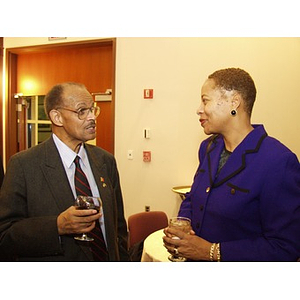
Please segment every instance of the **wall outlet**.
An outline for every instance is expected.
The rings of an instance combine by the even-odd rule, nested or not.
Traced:
[[[128,160],[133,160],[133,150],[128,150],[127,155]]]

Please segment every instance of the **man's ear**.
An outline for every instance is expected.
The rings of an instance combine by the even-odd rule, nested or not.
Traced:
[[[54,109],[50,111],[49,114],[50,119],[53,124],[60,127],[63,126],[63,120],[61,115],[59,111]]]

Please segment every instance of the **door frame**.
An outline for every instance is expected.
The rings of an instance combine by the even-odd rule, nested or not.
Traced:
[[[115,75],[116,53],[116,38],[105,38],[107,39],[88,40],[73,42],[68,42],[53,44],[30,46],[14,48],[6,48],[6,109],[5,138],[6,160],[6,164],[12,155],[18,152],[17,120],[16,103],[14,96],[17,92],[17,63],[18,55],[27,52],[40,52],[52,50],[69,49],[73,49],[77,47],[100,46],[107,44],[112,45],[112,94],[111,109],[112,119],[110,125],[112,129],[112,135],[111,139],[112,143],[111,148],[115,151],[114,145],[115,125]]]
[[[1,140],[0,145],[0,159],[3,159],[3,56],[4,52],[3,43],[3,37],[0,37],[0,77],[0,110],[1,114],[0,123],[0,136]]]

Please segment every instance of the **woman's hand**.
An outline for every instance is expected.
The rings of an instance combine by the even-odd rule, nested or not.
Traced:
[[[165,248],[167,249],[169,253],[174,254],[174,248],[177,248],[178,255],[193,260],[197,261],[202,260],[208,261],[210,258],[210,251],[211,243],[195,235],[195,233],[192,229],[189,234],[184,233],[183,231],[172,228],[167,227],[164,231],[165,235],[163,238]],[[180,239],[171,238],[175,236]]]

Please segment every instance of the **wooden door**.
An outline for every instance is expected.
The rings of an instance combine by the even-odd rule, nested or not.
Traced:
[[[4,158],[3,157],[3,122],[2,118],[3,102],[3,96],[2,98],[3,92],[3,84],[2,86],[3,78],[3,71],[2,73],[3,67],[3,37],[0,37],[0,76],[0,110],[1,114],[0,121],[0,159]]]
[[[70,81],[83,83],[91,93],[103,93],[108,89],[112,89],[112,101],[98,102],[98,104],[101,108],[101,113],[97,120],[97,129],[96,144],[109,152],[114,153],[114,86],[115,48],[115,39],[83,43],[61,44],[50,47],[43,46],[37,47],[29,47],[7,50],[13,57],[17,57],[15,65],[7,68],[11,73],[10,77],[12,82],[16,81],[16,84],[11,84],[10,93],[22,93],[26,96],[39,95],[45,95],[54,84]],[[7,151],[9,157],[15,152],[23,149],[17,147],[16,151],[12,151],[14,147],[8,147],[12,150]],[[9,145],[17,141],[7,141]],[[8,112],[12,117],[14,112]],[[15,129],[11,128],[9,130],[13,131]]]

